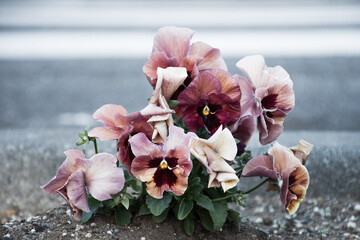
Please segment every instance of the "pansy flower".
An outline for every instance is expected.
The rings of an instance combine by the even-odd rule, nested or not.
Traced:
[[[188,144],[191,137],[196,135],[192,133],[185,134],[183,129],[175,126],[170,126],[169,131],[169,135],[165,140],[163,145],[157,145],[148,140],[144,133],[139,133],[130,138],[129,142],[130,142],[132,150],[135,156],[131,166],[131,170],[134,176],[142,182],[146,182],[148,194],[155,198],[159,199],[163,197],[163,192],[168,191],[172,192],[176,195],[180,196],[186,191],[188,182],[188,177],[192,168],[192,162],[190,159],[190,153],[188,148]]]
[[[45,185],[41,186],[47,193],[54,194],[59,193],[67,202],[71,210],[76,221],[80,221],[82,217],[82,211],[90,212],[87,197],[87,189],[94,198],[100,201],[111,199],[111,194],[115,194],[121,191],[124,186],[124,171],[116,166],[117,159],[113,155],[106,153],[97,154],[87,160],[81,151],[75,150],[69,150],[65,152],[66,159],[57,171],[56,176]]]
[[[190,151],[206,168],[209,175],[209,180],[208,187],[217,187],[221,185],[225,193],[229,189],[235,187],[239,180],[234,169],[227,163],[233,161],[238,152],[238,148],[236,142],[228,128],[224,129],[220,126],[216,132],[208,140],[197,138],[192,138],[189,145]]]
[[[295,98],[293,90],[293,83],[288,74],[281,66],[271,67],[266,67],[264,57],[258,55],[254,56],[249,56],[240,60],[236,65],[248,79],[245,79],[239,76],[236,76],[240,84],[242,93],[241,103],[243,110],[242,116],[250,115],[255,119],[257,119],[257,125],[260,135],[260,143],[264,145],[276,140],[283,130],[283,123],[286,116],[293,108],[295,104]]]
[[[225,70],[227,70],[226,64],[222,58],[219,50],[210,46],[207,44],[202,42],[198,42],[190,44],[194,31],[188,28],[182,28],[171,26],[167,26],[161,28],[158,30],[154,39],[152,52],[150,58],[143,67],[143,71],[147,77],[152,86],[155,88],[158,77],[157,72],[158,67],[164,68],[171,67],[185,67],[188,75],[180,89],[174,93],[175,97],[171,98],[176,100],[176,96],[183,90],[183,87],[188,85],[195,77],[200,72],[198,71],[214,68],[219,68]]]
[[[129,114],[128,115],[126,109],[119,105],[110,104],[106,104],[96,110],[93,116],[94,119],[103,123],[105,127],[96,127],[89,131],[88,136],[92,137],[96,137],[103,141],[110,140],[118,140],[117,147],[119,150],[117,153],[117,157],[124,167],[130,171],[130,167],[133,156],[132,157],[130,146],[128,142],[129,136],[141,132],[145,133],[147,137],[151,139],[153,131],[152,126],[146,121],[150,118],[144,116],[139,112]]]
[[[294,214],[305,197],[307,189],[309,185],[309,175],[306,167],[302,164],[301,159],[297,158],[290,149],[281,145],[276,142],[268,151],[268,155],[258,156],[251,159],[245,166],[242,173],[242,176],[247,177],[255,176],[266,177],[273,179],[278,182],[278,186],[280,187],[280,201],[285,207],[286,212],[290,215]]]
[[[154,129],[152,137],[152,141],[155,143],[160,143],[166,138],[168,134],[168,130],[169,126],[173,125],[173,120],[172,116],[173,110],[171,110],[167,102],[176,90],[182,83],[187,76],[186,69],[184,68],[169,67],[165,69],[159,67],[157,71],[158,79],[152,96],[147,107],[140,111],[142,115],[151,117],[148,121],[153,127]]]
[[[184,123],[189,130],[195,132],[201,127],[205,127],[210,134],[214,134],[219,127],[236,122],[240,114],[240,100],[241,94],[239,86],[231,74],[225,71],[218,69],[214,69],[200,72],[192,83],[180,94],[178,98],[179,102],[178,106],[180,110],[184,115]]]

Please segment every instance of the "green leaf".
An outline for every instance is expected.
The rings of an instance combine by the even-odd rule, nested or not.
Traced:
[[[128,197],[126,196],[124,196],[121,201],[122,205],[127,209],[129,209],[130,202]]]
[[[180,203],[177,217],[178,217],[179,220],[181,220],[185,219],[192,210],[194,204],[192,200],[189,200],[185,198],[184,197]]]
[[[132,215],[130,211],[125,209],[124,207],[120,205],[120,206],[117,207],[115,211],[115,223],[120,226],[124,226],[130,224],[131,222]]]
[[[186,234],[190,236],[193,234],[195,227],[195,223],[194,219],[189,216],[186,219],[185,217],[184,224],[184,229]]]
[[[88,221],[96,210],[100,207],[104,207],[103,206],[102,202],[97,200],[90,195],[88,195],[88,203],[90,210],[90,212],[82,212],[82,220],[80,220],[84,223]]]
[[[169,208],[166,209],[166,210],[162,212],[163,213],[158,216],[154,216],[153,214],[152,219],[157,223],[162,223],[165,219],[166,221],[167,215],[168,217]]]
[[[200,218],[202,226],[206,229],[210,231],[214,232],[214,225],[211,217],[209,211],[208,211],[204,209],[198,209],[198,211],[197,212]]]
[[[141,191],[141,184],[139,184],[139,182],[135,179],[137,178],[133,178],[132,180],[128,182],[132,189],[137,192]]]
[[[198,205],[210,211],[214,211],[214,207],[212,202],[210,198],[207,196],[203,194],[199,194],[195,199],[195,200],[197,204]]]
[[[194,177],[190,180],[189,185],[196,184],[200,184],[201,180],[200,177]]]
[[[149,195],[146,196],[146,203],[149,209],[153,215],[158,216],[167,208],[168,208],[172,199],[172,196],[169,194],[165,194],[165,192],[162,199],[158,199],[154,198]]]
[[[179,102],[178,100],[170,100],[168,103],[169,107],[172,108],[176,106]]]
[[[203,185],[199,184],[192,184],[186,191],[184,195],[185,197],[189,199],[194,199],[197,195],[201,194],[200,193],[203,189],[204,188]]]
[[[139,213],[139,217],[140,216],[151,214],[151,212],[147,206],[148,205],[144,204],[142,205],[141,205],[140,209],[138,215]]]
[[[235,224],[238,228],[238,231],[240,231],[241,227],[241,220],[240,213],[239,213],[235,211],[230,209],[228,212],[228,216],[230,220],[231,219]]]
[[[227,201],[219,201],[217,202],[213,202],[214,207],[214,211],[209,211],[211,217],[214,224],[214,226],[213,224],[214,230],[218,230],[222,227],[226,220],[228,212]]]
[[[120,195],[115,195],[117,196],[113,196],[114,200],[111,207],[112,208],[116,207],[119,203],[121,199]]]

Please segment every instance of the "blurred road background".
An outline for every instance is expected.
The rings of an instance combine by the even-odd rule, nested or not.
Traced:
[[[151,52],[153,38],[158,28],[167,25],[190,27],[196,31],[192,41],[202,41],[220,49],[231,73],[239,73],[234,64],[242,57],[252,54],[264,54],[268,66],[280,65],[288,71],[294,83],[296,105],[285,121],[285,131],[279,140],[284,145],[295,145],[299,139],[303,138],[316,145],[308,166],[312,180],[312,186],[309,190],[310,197],[324,193],[334,195],[351,194],[359,200],[360,146],[360,3],[356,1],[264,1],[160,1],[2,1],[0,3],[0,200],[0,210],[13,207],[21,210],[22,214],[32,214],[42,208],[54,207],[62,200],[44,194],[38,187],[50,179],[64,159],[63,151],[74,146],[77,132],[86,126],[95,124],[91,116],[96,109],[106,103],[122,104],[129,112],[138,111],[146,105],[146,99],[151,96],[152,90],[141,70]],[[251,146],[255,153],[265,152],[256,142],[258,136],[254,136]]]

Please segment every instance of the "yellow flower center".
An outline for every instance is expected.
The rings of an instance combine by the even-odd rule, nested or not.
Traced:
[[[164,169],[168,168],[168,164],[166,160],[162,160],[160,164],[160,168],[163,169]]]
[[[203,109],[202,111],[203,115],[208,116],[210,114],[210,110],[208,106],[206,105]]]

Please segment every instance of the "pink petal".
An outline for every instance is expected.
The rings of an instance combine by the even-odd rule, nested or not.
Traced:
[[[264,68],[266,67],[264,57],[260,55],[252,55],[254,56],[249,56],[245,57],[238,61],[236,65],[249,80],[250,84],[254,87],[259,87],[262,77]]]
[[[85,187],[85,180],[84,173],[82,169],[79,169],[73,173],[70,177],[67,185],[66,186],[67,191],[67,195],[69,199],[69,202],[73,204],[76,207],[86,212],[90,212],[90,210],[88,204],[87,195]]]
[[[227,95],[232,99],[235,100],[240,101],[241,97],[241,93],[239,84],[238,83],[234,77],[228,72],[220,69],[210,69],[212,70],[208,70],[208,72],[215,76],[220,82],[221,84],[221,92]]]
[[[94,137],[98,138],[103,141],[114,140],[118,139],[120,134],[123,132],[121,131],[103,127],[97,127],[92,129],[88,132],[88,136],[90,137]]]
[[[167,152],[177,147],[178,146],[183,145],[187,147],[188,147],[190,139],[193,137],[197,136],[196,135],[195,133],[190,132],[186,134],[184,133],[184,129],[173,125],[169,127],[169,135],[167,139],[165,141],[164,146],[165,152]]]
[[[300,140],[298,145],[289,148],[294,154],[302,163],[304,166],[306,163],[306,162],[310,155],[312,151],[313,147],[313,145],[304,140]]]
[[[292,167],[296,167],[300,165],[301,165],[301,163],[299,159],[295,157],[291,150],[288,148],[279,144],[280,143],[275,142],[272,147],[268,150],[268,154],[272,156],[273,158],[274,170],[275,170],[279,173],[280,173],[285,169]]]
[[[114,126],[116,114],[120,113],[122,115],[126,115],[127,113],[126,109],[121,106],[122,105],[107,104],[105,105],[104,105],[98,109],[97,109],[93,115],[93,118],[98,121],[102,122],[106,126],[113,128],[116,126]]]
[[[282,183],[280,195],[280,200],[283,205],[286,205],[289,191],[289,180],[290,176],[296,169],[296,167],[294,166],[284,169],[281,173]],[[296,196],[295,197],[296,199]]]
[[[117,143],[117,148],[119,148],[119,151],[117,152],[117,156],[120,163],[128,170],[129,174],[131,174],[131,161],[132,163],[131,151],[129,141],[129,137],[133,129],[134,128],[130,127],[126,129],[125,130],[120,136]]]
[[[184,111],[188,105],[192,105],[197,103],[200,99],[203,94],[210,95],[208,94],[215,93],[220,93],[221,91],[221,85],[218,79],[214,76],[206,71],[199,73],[197,76],[183,92],[179,95],[178,100],[181,102],[177,105],[179,106],[181,111],[184,112]]]
[[[262,155],[261,156],[257,156],[251,159],[245,166],[243,170],[242,175],[244,177],[250,177],[254,176],[267,177],[277,180],[278,178],[277,172],[273,169],[273,163],[270,156],[266,156]]]
[[[153,151],[146,155],[141,155],[135,158],[132,163],[131,167],[131,171],[134,176],[138,179],[143,182],[148,182],[153,180],[153,178],[154,174],[158,167],[154,167],[150,168],[149,165],[150,161],[156,158],[163,158],[163,156],[159,149],[155,148]]]
[[[259,140],[262,145],[265,145],[270,143],[277,139],[282,132],[283,130],[283,126],[279,124],[275,124],[268,120],[273,120],[271,119],[265,118],[264,115],[261,115],[258,119],[258,123],[257,125],[259,133]]]
[[[203,60],[199,62],[197,66],[200,71],[203,70],[215,68],[221,69],[227,71],[227,67],[222,57],[221,56],[219,49],[214,48],[207,44],[202,42],[196,42],[191,45],[190,50],[190,54],[188,55],[194,55],[200,58],[200,56]]]
[[[230,131],[232,132],[234,137],[247,145],[248,145],[249,142],[256,128],[256,122],[254,118],[250,115],[246,116],[244,116],[239,118],[233,125],[229,127]]]
[[[150,141],[144,133],[138,133],[130,138],[129,140],[133,154],[137,157],[141,155],[146,155],[150,154],[153,150],[157,148],[157,146]]]
[[[241,91],[241,101],[240,99],[242,114],[243,116],[251,114],[252,115],[254,115],[252,109],[257,107],[256,106],[254,92],[254,90],[247,80],[246,80],[238,75],[235,75],[234,77],[237,81],[240,87]]]
[[[183,84],[184,80],[188,77],[186,68],[180,67],[169,67],[165,69],[159,68],[158,67],[157,73],[158,77],[158,81],[156,87],[157,88],[161,89],[162,94],[165,98],[168,101],[178,88]]]
[[[190,48],[190,41],[194,32],[194,31],[188,28],[180,28],[172,26],[167,26],[159,29],[154,39],[153,52],[164,52],[168,58],[175,57],[180,60],[187,56],[189,52]]]
[[[62,164],[57,171],[56,176],[52,179],[46,184],[40,187],[42,188],[48,193],[52,194],[56,194],[59,189],[63,188],[63,186],[67,183],[68,179],[72,173],[76,171],[75,163],[77,158],[85,158],[84,154],[80,151],[73,149],[65,151],[66,158],[65,160]]]
[[[106,153],[95,154],[92,158],[88,159],[91,163],[89,167],[85,172],[87,186],[91,195],[96,199],[100,201],[111,199],[111,194],[115,194],[121,191],[124,186],[125,179],[123,170],[115,165],[117,161],[116,157],[110,154]]]
[[[178,173],[185,177],[189,176],[190,173],[193,165],[191,160],[190,159],[190,153],[189,149],[187,145],[179,145],[174,148],[168,151],[165,157],[166,158],[177,158],[178,160],[178,166],[179,170],[182,170]]]
[[[179,66],[179,61],[176,57],[168,58],[164,52],[153,52],[148,60],[143,67],[143,71],[144,73],[147,77],[151,85],[155,88],[157,80],[157,67],[166,68],[170,66],[176,67]]]

